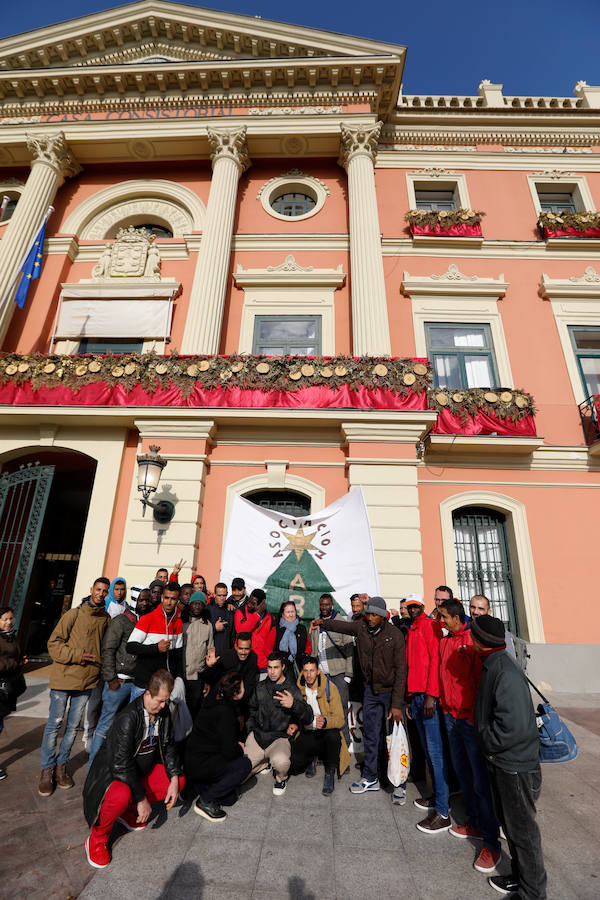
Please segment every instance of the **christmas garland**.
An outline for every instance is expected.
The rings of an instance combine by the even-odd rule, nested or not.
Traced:
[[[335,389],[345,385],[354,390],[384,388],[402,396],[409,390],[419,393],[431,386],[431,371],[428,361],[394,358],[358,357],[337,356],[333,357],[211,356],[178,356],[175,352],[168,357],[151,354],[128,353],[102,356],[80,355],[31,355],[8,354],[0,356],[0,385],[31,382],[33,390],[63,386],[75,391],[88,384],[102,382],[111,387],[120,385],[128,392],[139,385],[150,394],[173,385],[187,398],[196,384],[203,389],[230,387],[266,391],[295,391],[307,386],[325,386]]]
[[[463,208],[445,211],[412,209],[407,211],[405,215],[405,221],[411,225],[428,226],[434,227],[437,226],[449,228],[453,226],[462,224],[473,225],[479,224],[485,215],[483,211],[475,211]]]
[[[509,419],[514,422],[529,416],[533,416],[536,411],[533,396],[521,390],[496,390],[476,388],[462,390],[438,389],[429,391],[430,407],[439,412],[446,410],[460,418],[465,425],[469,417],[475,417],[480,411],[500,419]]]
[[[539,223],[543,228],[551,230],[564,230],[571,228],[583,232],[593,228],[600,228],[600,213],[592,212],[571,212],[567,211],[562,213],[544,212],[540,213],[539,218]]]

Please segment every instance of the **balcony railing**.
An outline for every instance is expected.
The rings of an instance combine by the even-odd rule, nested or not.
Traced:
[[[598,406],[600,399],[600,395],[594,395],[587,398],[583,403],[579,404],[579,410],[585,441],[588,446],[592,444],[600,438],[600,430],[598,416]]]

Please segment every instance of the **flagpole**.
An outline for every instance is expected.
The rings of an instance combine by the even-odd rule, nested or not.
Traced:
[[[20,275],[22,275],[22,269],[33,246],[35,240],[35,236],[32,243],[28,248],[26,253],[23,258],[21,263],[17,269],[16,274],[8,288],[4,298],[0,304],[0,307],[4,305],[4,301],[8,302],[14,287]],[[49,206],[43,219],[35,235],[37,237],[40,230],[55,210],[54,206]]]

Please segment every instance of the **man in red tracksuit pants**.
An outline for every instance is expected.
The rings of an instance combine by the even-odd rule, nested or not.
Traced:
[[[91,832],[85,844],[88,861],[94,868],[104,868],[111,862],[107,846],[114,824],[117,820],[130,831],[145,829],[151,810],[151,804],[164,800],[167,810],[173,806],[184,784],[181,767],[174,742],[171,721],[166,705],[174,685],[173,676],[164,669],[153,673],[143,694],[119,712],[109,731],[107,737],[94,758],[83,789],[84,810]]]

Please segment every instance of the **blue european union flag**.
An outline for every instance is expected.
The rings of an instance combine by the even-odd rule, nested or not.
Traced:
[[[34,241],[21,269],[22,276],[14,299],[18,307],[22,309],[25,304],[30,284],[32,280],[40,277],[42,265],[44,240],[46,227],[46,221],[45,219]]]

